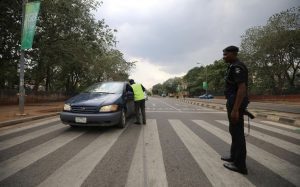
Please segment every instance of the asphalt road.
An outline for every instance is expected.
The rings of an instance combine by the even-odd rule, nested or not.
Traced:
[[[57,117],[50,118],[0,129],[0,186],[61,186],[65,187],[72,186],[131,186],[135,187],[150,186],[176,186],[180,187],[187,186],[300,186],[300,134],[298,128],[267,121],[253,120],[250,133],[247,137],[247,157],[248,175],[246,176],[226,170],[219,156],[228,154],[231,140],[228,131],[228,125],[226,117],[226,113],[193,105],[178,102],[174,99],[162,98],[150,98],[147,102],[147,125],[133,125],[134,118],[129,119],[126,129],[108,128],[71,128],[60,123]]]

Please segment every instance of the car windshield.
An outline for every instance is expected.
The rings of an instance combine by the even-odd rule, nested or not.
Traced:
[[[85,92],[94,93],[101,93],[118,94],[122,93],[123,89],[123,83],[119,82],[104,82],[102,83],[98,83],[91,86],[85,90]]]

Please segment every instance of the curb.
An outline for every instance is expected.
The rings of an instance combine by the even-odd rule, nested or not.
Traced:
[[[267,119],[275,122],[279,122],[284,123],[288,125],[292,125],[295,126],[300,127],[300,120],[295,119],[286,117],[285,116],[281,116],[272,114],[262,114],[255,112],[252,113],[258,118]],[[182,102],[197,105],[201,106],[215,109],[219,110],[226,111],[226,107],[222,104],[211,103],[211,104],[206,102],[196,101],[183,99],[179,99],[180,102]]]
[[[17,124],[31,121],[45,118],[55,116],[59,114],[59,112],[57,112],[55,113],[47,114],[43,115],[28,117],[12,120],[1,122],[0,123],[0,128],[3,127]]]

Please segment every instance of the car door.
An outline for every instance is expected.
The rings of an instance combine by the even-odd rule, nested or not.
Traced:
[[[134,112],[134,100],[132,87],[128,84],[126,84],[125,89],[125,98],[124,96],[125,100],[127,109],[127,116],[129,116],[133,114]]]

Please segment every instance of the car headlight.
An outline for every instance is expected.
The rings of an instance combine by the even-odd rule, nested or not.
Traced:
[[[64,109],[63,107],[64,111],[71,111],[71,106],[68,104],[64,104]]]
[[[102,106],[99,111],[100,112],[113,112],[118,110],[118,105],[108,105],[106,106]]]

